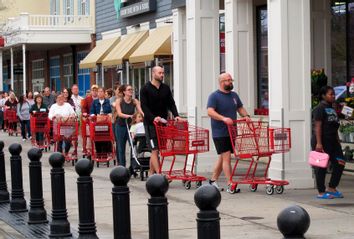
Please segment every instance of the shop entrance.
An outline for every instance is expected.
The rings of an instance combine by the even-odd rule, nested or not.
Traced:
[[[140,100],[140,89],[144,86],[146,82],[150,80],[149,74],[150,70],[149,68],[146,68],[140,65],[135,65],[137,66],[133,66],[133,68],[130,72],[130,82],[127,83],[130,84],[131,84],[134,90],[134,94],[133,97],[136,98]]]

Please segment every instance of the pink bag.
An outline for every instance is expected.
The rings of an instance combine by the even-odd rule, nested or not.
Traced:
[[[308,163],[312,166],[316,167],[327,168],[329,160],[329,155],[325,153],[315,151],[311,151],[309,155],[309,158]]]

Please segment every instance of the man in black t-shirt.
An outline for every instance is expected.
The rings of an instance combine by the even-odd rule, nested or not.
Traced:
[[[158,144],[154,122],[159,122],[163,119],[167,119],[168,115],[168,111],[171,111],[176,120],[181,120],[178,114],[177,108],[170,89],[169,86],[163,83],[164,73],[163,68],[159,66],[155,66],[152,70],[152,78],[151,82],[147,82],[140,92],[141,107],[144,113],[144,121],[145,131],[147,143],[150,147],[152,151],[150,159],[150,174],[157,173],[159,172],[158,149]]]

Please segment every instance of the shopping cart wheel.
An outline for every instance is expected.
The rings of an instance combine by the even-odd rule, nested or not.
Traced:
[[[202,185],[202,181],[197,181],[196,184],[196,188],[198,188]]]
[[[189,190],[191,187],[191,181],[187,181],[184,185],[185,189]]]
[[[282,194],[284,191],[284,186],[282,185],[278,186],[276,186],[275,190],[277,194]]]
[[[274,189],[273,185],[267,185],[266,190],[266,194],[268,195],[272,195],[274,193]]]
[[[250,183],[249,188],[251,192],[256,192],[258,187],[258,185],[256,184],[251,184]]]

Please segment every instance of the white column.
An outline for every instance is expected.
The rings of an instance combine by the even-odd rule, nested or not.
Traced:
[[[186,58],[186,84],[182,90],[187,90],[187,100],[186,104],[187,108],[188,120],[191,124],[200,126],[204,128],[210,128],[210,118],[208,117],[206,108],[208,96],[218,88],[217,79],[220,72],[219,34],[219,0],[188,0],[186,3],[186,27],[187,31]],[[197,168],[199,173],[211,170],[215,162],[206,158],[212,158],[206,154],[202,154],[197,156],[199,157]],[[215,152],[211,152],[212,155],[215,156]]]
[[[310,5],[310,0],[268,0],[268,26],[269,62],[269,93],[270,109],[269,118],[271,125],[276,126],[290,127],[292,131],[292,148],[290,153],[273,155],[269,175],[271,178],[276,179],[284,178],[290,182],[289,187],[296,188],[300,188],[313,187],[312,171],[307,162],[307,158],[310,147],[311,119],[311,99],[310,95],[311,89],[310,80],[311,58]],[[282,108],[285,114],[282,114]]]
[[[3,76],[3,53],[0,49],[0,91],[3,91],[3,85],[4,81]]]
[[[311,51],[312,55],[311,60],[311,69],[325,69],[325,73],[329,76],[329,85],[332,78],[331,59],[331,19],[330,6],[328,0],[312,0],[311,3],[311,38]]]
[[[26,88],[27,90],[26,85],[26,47],[24,43],[22,46],[22,50],[23,66],[23,95],[27,94],[26,93]]]
[[[130,73],[129,75],[130,71],[129,63],[130,62],[126,61],[126,66],[125,64],[126,68],[126,76],[127,84],[129,84],[130,80],[129,79]],[[123,84],[123,83],[124,82],[120,83]]]
[[[174,86],[173,84],[174,92],[174,97],[178,111],[182,113],[187,113],[187,87],[186,56],[186,13],[185,8],[178,8],[172,10],[173,18],[173,74],[174,72],[173,78]]]
[[[226,72],[230,72],[234,79],[235,91],[239,94],[244,106],[251,115],[255,106],[255,96],[257,89],[255,78],[256,65],[254,51],[254,31],[255,27],[253,21],[253,1],[245,0],[225,0],[225,50]]]
[[[10,71],[11,77],[11,89],[13,92],[14,88],[14,67],[13,52],[13,48],[10,48],[10,69],[11,73]]]
[[[101,87],[104,87],[104,67],[105,66],[101,65]]]
[[[195,0],[193,1],[186,1],[187,21],[186,27],[187,29],[187,83],[188,81],[187,92],[188,118],[191,123],[204,127],[210,127],[210,120],[207,115],[206,106],[208,97],[210,93],[217,89],[217,78],[219,74],[220,65],[219,42],[219,0]]]

